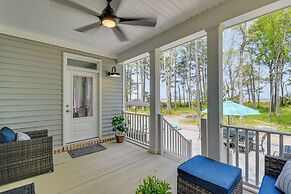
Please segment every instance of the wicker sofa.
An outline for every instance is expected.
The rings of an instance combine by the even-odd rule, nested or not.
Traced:
[[[18,141],[10,143],[6,143],[0,144],[0,185],[1,185],[28,178],[45,173],[54,171],[53,160],[53,154],[52,137],[48,137],[48,130],[41,130],[37,131],[24,132],[31,137],[31,140],[23,141]]]
[[[277,157],[265,156],[265,175],[262,182],[259,193],[260,194],[270,193],[275,194],[282,194],[282,192],[278,190],[275,186],[275,183],[282,170],[284,166],[287,161],[286,159],[278,158]]]

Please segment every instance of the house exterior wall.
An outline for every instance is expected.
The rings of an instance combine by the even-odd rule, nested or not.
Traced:
[[[19,131],[24,131],[44,129],[48,129],[49,135],[53,136],[55,148],[63,146],[63,117],[62,113],[63,107],[63,63],[63,53],[66,52],[92,57],[102,60],[102,114],[103,136],[111,135],[111,118],[115,115],[120,114],[122,110],[123,96],[123,88],[122,78],[112,78],[106,77],[106,71],[110,71],[112,66],[116,65],[116,60],[96,55],[89,54],[82,52],[51,45],[14,37],[2,34],[0,34],[0,128],[6,126]],[[117,65],[118,71],[122,73],[122,67]]]

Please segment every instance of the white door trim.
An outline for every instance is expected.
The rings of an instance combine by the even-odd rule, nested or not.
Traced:
[[[62,111],[63,129],[62,128],[63,134],[63,139],[62,141],[64,146],[68,143],[66,127],[67,125],[65,121],[66,107],[64,94],[68,91],[65,87],[66,78],[66,74],[67,70],[74,70],[86,72],[94,73],[98,74],[98,84],[99,82],[98,89],[98,94],[99,94],[97,103],[98,105],[98,130],[98,137],[102,139],[102,60],[96,58],[88,57],[70,53],[64,52],[63,55],[63,89],[63,97],[62,101],[63,101]],[[67,61],[68,59],[72,59],[95,63],[97,64],[97,68],[96,70],[92,69],[84,68],[69,66],[67,65]]]

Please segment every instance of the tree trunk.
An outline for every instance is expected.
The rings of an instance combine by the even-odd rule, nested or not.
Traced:
[[[132,90],[133,92],[132,87],[132,77],[131,79],[132,73],[132,68],[133,67],[129,66],[129,77],[130,77],[129,81],[130,79],[129,84],[129,101],[133,100],[132,99]]]
[[[129,98],[129,89],[128,82],[129,78],[128,80],[129,74],[128,69],[128,65],[124,65],[123,68],[125,69],[124,73],[125,71],[124,79],[125,77],[124,83],[125,81],[125,88],[126,86],[125,91],[125,99],[126,97],[125,101],[128,102]]]
[[[251,92],[252,100],[253,108],[255,108],[256,104],[256,99],[255,90],[256,92],[255,86],[255,82],[254,67],[253,52],[254,51],[251,51],[250,56],[250,63],[251,73],[250,71],[251,77],[250,75],[251,81],[250,79],[251,83]]]
[[[177,107],[177,75],[176,66],[176,62],[175,60],[174,67],[174,108],[176,111]]]
[[[243,71],[244,55],[244,51],[245,49],[247,36],[246,31],[246,25],[245,23],[240,25],[240,29],[242,36],[242,41],[239,52],[240,57],[239,62],[239,103],[242,104],[243,104]]]
[[[272,116],[273,106],[274,108],[273,103],[274,96],[273,93],[273,75],[272,68],[273,67],[269,66],[269,71],[270,87],[270,98],[269,111],[269,115],[270,119]]]
[[[141,88],[140,93],[141,91],[140,96],[140,100],[144,102],[145,100],[145,71],[144,67],[145,69],[144,59],[140,65],[140,78]],[[142,111],[144,111],[144,107],[142,107]]]
[[[183,103],[185,107],[186,101],[186,92],[185,83],[185,79],[183,79],[182,89],[183,91]]]
[[[246,83],[247,92],[248,98],[248,102],[251,102],[251,96],[250,98],[251,94],[250,96],[250,90],[249,83]]]
[[[197,43],[195,43],[195,52],[194,50],[195,54],[194,53],[195,57],[195,65],[196,71],[195,69],[196,75],[196,104],[197,114],[196,118],[200,120],[200,71],[199,67],[198,52]]]
[[[256,82],[258,82],[256,91],[257,95],[257,108],[260,108],[260,96],[261,90],[260,92],[261,88],[260,82],[261,72],[261,66],[262,65],[258,64],[258,72],[257,79],[258,81]]]
[[[139,93],[140,95],[139,90],[139,63],[136,63],[136,95],[137,93],[136,99],[139,100],[140,98]]]
[[[181,92],[181,88],[179,83],[178,85],[178,89],[179,103],[180,108],[182,105]]]
[[[282,66],[283,66],[281,57],[282,49],[284,45],[285,41],[285,38],[289,27],[289,23],[288,26],[287,24],[283,33],[283,37],[281,43],[280,41],[279,47],[277,53],[276,61],[275,66],[275,97],[276,95],[275,102],[275,113],[278,117],[280,114],[280,107],[281,103],[280,94],[280,89],[282,78],[283,70]]]

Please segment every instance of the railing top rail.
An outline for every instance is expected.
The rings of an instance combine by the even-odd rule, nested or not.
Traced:
[[[246,127],[240,126],[226,125],[222,124],[219,126],[223,127],[228,128],[240,129],[250,131],[255,131],[259,132],[270,133],[274,134],[281,135],[291,136],[291,133],[289,132],[282,132],[274,130],[263,129],[255,128]]]
[[[147,116],[149,117],[151,115],[142,113],[137,113],[133,112],[123,111],[123,113],[128,114],[136,115]]]
[[[189,142],[191,140],[186,139],[178,130],[174,129],[175,128],[171,125],[173,124],[171,124],[164,118],[162,114],[161,115],[162,117],[164,122],[169,125],[171,126],[171,130],[172,130],[179,134],[184,140]]]

